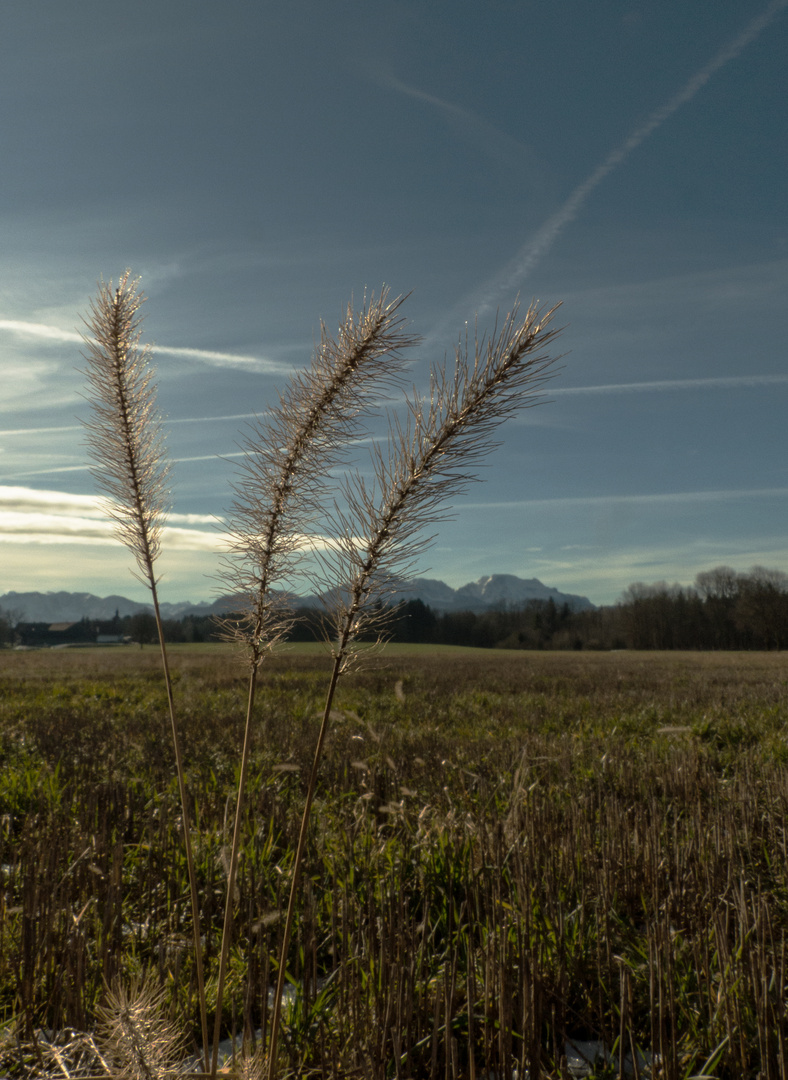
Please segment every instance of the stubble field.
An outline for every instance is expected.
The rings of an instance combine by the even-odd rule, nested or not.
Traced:
[[[787,962],[788,894],[788,666],[783,654],[518,653],[390,646],[340,683],[316,800],[288,971],[298,992],[286,1014],[282,1053],[286,1068],[303,1075],[397,1077],[510,1075],[574,1076],[582,1046],[608,1051],[593,1075],[614,1077],[624,1066],[651,1077],[788,1078]],[[0,671],[0,1010],[3,1070],[20,1075],[36,1061],[36,1032],[92,1031],[105,985],[152,969],[165,986],[169,1010],[195,1043],[199,1031],[192,956],[189,896],[165,695],[155,649],[120,648],[1,654]],[[267,1026],[289,875],[330,663],[320,646],[280,652],[263,670],[245,817],[230,972],[225,998],[225,1034],[258,1041]],[[221,646],[173,648],[171,657],[191,797],[209,1003],[215,980],[245,703],[244,670],[234,653]]]

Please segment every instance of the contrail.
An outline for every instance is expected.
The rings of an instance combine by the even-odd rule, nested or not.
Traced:
[[[468,510],[481,510],[486,511],[537,508],[546,509],[564,507],[568,508],[601,505],[651,504],[656,505],[677,503],[722,502],[737,500],[785,498],[788,494],[788,487],[761,489],[704,490],[687,492],[671,492],[647,494],[618,494],[514,500],[484,503],[480,502],[457,503],[456,510],[458,515]]]
[[[64,342],[82,343],[82,339],[79,334],[45,324],[14,320],[0,319],[0,330],[6,330],[18,336],[35,337]]]
[[[741,376],[724,376],[700,378],[661,380],[630,383],[607,384],[570,387],[559,387],[546,391],[550,397],[560,395],[584,395],[671,391],[679,391],[701,389],[735,389],[782,385],[788,383],[788,374],[757,375],[757,374]]]
[[[260,418],[260,413],[243,413],[212,416],[177,418],[164,417],[163,422],[165,426],[179,424],[202,423],[210,423],[224,421],[255,420]],[[36,436],[46,434],[72,432],[85,430],[84,424],[66,425],[0,430],[0,438],[15,436]]]
[[[735,38],[725,46],[667,102],[652,112],[643,124],[639,126],[594,169],[591,173],[572,193],[560,209],[545,222],[532,239],[528,241],[503,271],[488,284],[477,309],[480,314],[497,307],[502,291],[508,292],[526,276],[549,250],[565,227],[575,219],[590,194],[636,149],[683,105],[691,101],[713,75],[742,52],[788,4],[788,0],[774,1]]]
[[[597,384],[568,387],[564,386],[548,389],[544,392],[549,396],[607,395],[611,394],[694,390],[701,389],[742,389],[783,385],[788,383],[788,374],[750,374],[741,376],[716,376],[695,378],[646,381],[629,383]],[[24,437],[84,431],[84,424],[0,430],[0,438],[19,436]],[[221,415],[163,419],[165,426],[178,424],[209,423],[259,419],[260,413],[242,413]],[[186,462],[243,456],[243,454],[234,452],[226,454],[208,455],[191,458],[181,458],[176,460]],[[89,468],[89,465],[66,467],[69,472]],[[367,437],[354,441],[358,444],[370,441]]]
[[[238,354],[221,352],[184,347],[170,347],[153,344],[150,349],[154,354],[158,353],[187,358],[191,358],[220,367],[229,367],[242,368],[266,374],[291,374],[293,370],[292,366],[274,361],[257,357]]]
[[[220,367],[234,367],[271,374],[290,374],[293,370],[291,366],[255,356],[183,347],[171,347],[155,344],[149,346],[154,354],[162,354],[193,359]],[[33,337],[66,343],[85,344],[81,334],[45,324],[14,320],[0,319],[0,331],[4,330],[21,337]]]
[[[68,425],[32,428],[12,429],[0,430],[0,437],[19,436],[36,436],[45,434],[67,432],[84,430],[84,425],[78,424],[74,425]]]
[[[438,110],[449,123],[457,127],[492,157],[499,159],[514,165],[521,162],[524,153],[533,154],[533,148],[503,132],[478,114],[403,82],[387,72],[370,68],[369,76],[380,84],[419,101],[424,102]]]
[[[165,424],[171,424],[206,423],[222,421],[254,420],[260,418],[260,412],[255,413],[228,414],[216,416],[208,416],[177,418],[174,419],[169,417],[165,419]]]

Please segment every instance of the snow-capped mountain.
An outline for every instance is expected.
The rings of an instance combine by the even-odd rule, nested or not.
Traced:
[[[436,612],[469,611],[479,612],[505,607],[520,607],[533,600],[544,601],[552,600],[558,605],[568,604],[572,611],[591,610],[594,606],[586,597],[563,593],[535,579],[524,579],[508,574],[492,574],[454,590],[441,580],[422,578],[404,581],[391,597],[393,602],[418,599]],[[151,605],[133,601],[117,595],[101,598],[88,593],[60,592],[8,592],[0,597],[0,610],[14,613],[17,619],[26,622],[75,622],[82,619],[111,620],[117,613],[122,617],[144,611],[152,611]],[[225,612],[233,607],[232,598],[226,597],[210,603],[161,603],[163,618],[180,619],[188,615],[203,615]],[[319,600],[312,596],[294,602],[305,606],[318,604]]]
[[[585,596],[563,593],[556,589],[545,585],[537,579],[522,579],[514,575],[504,574],[492,574],[454,590],[443,582],[426,579],[416,579],[406,585],[394,595],[397,600],[419,599],[435,611],[469,611],[480,612],[493,609],[521,607],[531,601],[547,601],[552,599],[556,605],[568,604],[572,611],[592,610],[594,606]]]

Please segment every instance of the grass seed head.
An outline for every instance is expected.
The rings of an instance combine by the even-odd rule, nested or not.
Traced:
[[[99,1038],[107,1056],[117,1065],[117,1075],[125,1080],[160,1080],[180,1071],[179,1063],[183,1056],[183,1037],[180,1027],[164,1015],[165,1003],[165,991],[153,974],[132,981],[127,985],[117,981],[108,991],[105,1004],[98,1010]]]
[[[127,270],[115,286],[101,282],[87,318],[84,355],[91,417],[86,423],[88,450],[98,488],[110,499],[110,514],[114,518],[119,537],[133,554],[146,585],[155,584],[154,565],[160,551],[161,533],[170,498],[167,485],[170,469],[149,359],[149,348],[140,348],[141,324],[140,310],[145,298]]]

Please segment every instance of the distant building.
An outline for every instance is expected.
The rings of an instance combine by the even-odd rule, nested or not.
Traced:
[[[79,621],[50,623],[40,622],[21,622],[17,624],[14,633],[15,644],[27,648],[46,648],[95,645],[120,645],[128,643],[130,639],[120,632],[97,633],[95,622],[85,619]]]
[[[87,644],[93,637],[93,628],[88,622],[84,621],[51,623],[37,622],[19,622],[15,629],[15,639],[18,644],[27,647],[51,647],[74,644]]]

